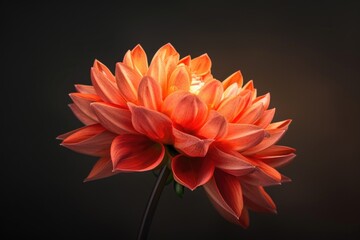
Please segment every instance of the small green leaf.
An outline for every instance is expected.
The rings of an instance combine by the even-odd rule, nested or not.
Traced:
[[[183,197],[185,188],[184,187],[184,186],[175,181],[174,182],[174,189],[177,195],[181,198]]]

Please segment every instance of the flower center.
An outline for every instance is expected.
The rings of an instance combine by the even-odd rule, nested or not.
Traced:
[[[190,84],[190,90],[189,90],[191,93],[198,94],[200,89],[201,89],[201,87],[205,84],[201,77],[197,76],[194,73],[192,76],[191,86]]]

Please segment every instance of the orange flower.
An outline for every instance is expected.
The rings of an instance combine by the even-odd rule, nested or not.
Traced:
[[[248,223],[248,208],[255,211],[276,212],[275,204],[264,190],[264,186],[274,185],[289,180],[274,169],[287,163],[295,157],[295,149],[275,144],[286,132],[291,120],[271,123],[276,109],[268,109],[270,101],[270,94],[257,97],[252,80],[243,86],[243,78],[239,70],[221,82],[211,76],[211,61],[207,53],[193,59],[189,56],[180,59],[179,54],[170,43],[158,49],[149,66],[145,50],[139,45],[125,54],[123,61],[116,64],[115,75],[104,65],[96,60],[91,70],[92,86],[76,85],[77,92],[69,94],[74,103],[69,106],[79,120],[87,126],[60,136],[63,146],[84,154],[100,157],[85,181],[107,177],[120,172],[139,172],[151,170],[169,162],[175,181],[193,190],[200,186],[204,187],[210,199],[218,211],[228,220],[246,227]],[[178,154],[174,155],[170,149],[175,149]]]

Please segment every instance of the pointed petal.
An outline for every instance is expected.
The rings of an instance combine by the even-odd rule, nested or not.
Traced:
[[[87,116],[91,119],[96,122],[97,120],[97,118],[93,110],[90,106],[91,103],[101,101],[101,99],[96,95],[89,94],[75,93],[70,93],[69,95],[77,107]]]
[[[243,152],[244,155],[251,155],[261,151],[275,144],[275,143],[279,141],[284,134],[286,130],[276,129],[270,129],[272,130],[267,130],[266,132],[268,135],[260,142],[252,147],[248,149]]]
[[[246,206],[250,209],[254,211],[261,212],[265,212],[276,213],[276,206],[272,199],[271,198],[265,191],[263,187],[259,186],[255,186],[247,184],[241,184],[243,190],[244,202]]]
[[[223,93],[223,88],[221,82],[217,81],[219,80],[212,79],[212,80],[206,82],[203,87],[199,90],[198,97],[205,103],[210,107],[208,108],[213,108],[217,107],[221,100]]]
[[[136,71],[133,70],[126,65],[120,62],[116,64],[116,70],[115,72],[117,84],[119,91],[122,97],[128,101],[132,102],[136,102],[137,100],[137,90],[141,79],[141,75]]]
[[[254,104],[244,112],[238,120],[236,120],[237,123],[248,124],[252,124],[258,120],[262,115],[265,109],[262,102],[259,102]]]
[[[274,130],[276,129],[281,130],[285,130],[285,131],[287,130],[289,126],[292,121],[293,120],[289,119],[287,120],[282,121],[278,122],[272,123],[265,129],[270,130]]]
[[[128,50],[124,56],[123,61],[124,64],[133,69],[134,69],[134,64],[132,58],[131,50]]]
[[[190,71],[187,66],[183,65],[178,65],[172,73],[169,79],[168,84],[168,92],[169,94],[176,91],[181,90],[188,91],[190,87],[191,82],[191,78]]]
[[[93,156],[106,156],[110,154],[110,146],[112,141],[116,135],[108,131],[104,128],[98,124],[94,125],[90,125],[79,129],[69,136],[64,139],[61,145],[70,149],[77,152]]]
[[[88,125],[92,125],[97,123],[96,121],[91,118],[81,111],[79,107],[78,107],[74,104],[70,104],[67,106],[69,106],[73,113],[83,124]]]
[[[213,162],[205,157],[201,158],[197,157],[196,158],[190,157],[183,155],[178,155],[172,159],[172,167],[174,178],[176,181],[192,190],[208,182],[212,176],[215,168]]]
[[[110,157],[103,157],[99,159],[93,167],[91,171],[87,177],[84,181],[85,182],[96,180],[112,176],[116,174],[117,173],[113,172],[113,166]]]
[[[257,159],[262,161],[268,165],[275,168],[284,166],[285,165],[293,159],[296,155],[294,154],[295,150],[294,148],[284,146],[274,145],[260,152],[257,152],[253,157]]]
[[[146,54],[144,50],[139,43],[131,52],[132,60],[134,67],[135,71],[136,69],[140,75],[143,76],[145,75],[148,69],[148,63]]]
[[[214,172],[214,176],[208,183],[204,185],[204,187],[208,195],[219,205],[225,210],[231,214],[238,219],[242,213],[243,205],[242,191],[241,186],[237,178],[220,170],[216,169]]]
[[[162,98],[162,92],[161,87],[158,82],[153,79],[152,77],[146,76],[144,76],[139,85],[138,94],[138,100],[140,104],[147,108],[154,110],[160,110],[163,101]]]
[[[103,64],[100,61],[96,60],[95,59],[93,66],[93,68],[97,69],[100,73],[104,75],[104,77],[108,79],[109,81],[114,82],[115,82],[115,78],[111,71]]]
[[[174,143],[174,147],[180,151],[181,152],[191,157],[204,157],[206,154],[208,150],[210,145],[214,140],[208,139],[202,139],[198,138],[195,136],[185,133],[174,128],[173,127]]]
[[[261,151],[256,153],[255,157],[259,158],[271,156],[278,156],[290,154],[295,152],[296,151],[295,149],[290,147],[277,145],[274,145],[270,147]]]
[[[262,115],[255,123],[255,125],[260,126],[258,127],[264,128],[268,127],[268,126],[271,122],[274,116],[275,112],[275,108],[274,108],[272,109],[271,109],[264,111]]]
[[[76,89],[79,93],[88,94],[96,95],[96,92],[94,87],[89,85],[76,84],[75,87]]]
[[[153,60],[157,58],[164,60],[170,56],[178,54],[178,53],[174,47],[169,43],[167,43],[158,50],[155,54],[153,58]]]
[[[226,89],[231,85],[234,83],[236,83],[239,88],[242,87],[243,81],[243,77],[240,71],[238,71],[234,73],[227,78],[222,82],[222,84],[224,88],[225,89]]]
[[[158,143],[154,142],[146,137],[141,135],[124,134],[116,137],[112,143],[111,148],[111,157],[113,164],[114,170],[129,172],[141,172],[151,170],[157,167],[162,162],[165,153],[165,149],[163,145]]]
[[[139,132],[143,134],[156,141],[159,141],[166,144],[170,144],[173,142],[172,137],[172,123],[170,119],[165,115],[159,112],[129,103],[128,105],[130,110],[132,114],[132,123],[135,129]]]
[[[191,60],[190,66],[193,73],[199,76],[201,76],[205,75],[210,72],[211,66],[212,65],[211,60],[207,54],[204,54]]]
[[[229,151],[227,152],[219,149],[215,147],[211,147],[213,148],[210,148],[208,154],[208,158],[212,159],[215,164],[216,167],[232,175],[236,176],[240,176],[251,173],[255,170],[255,166],[250,163],[246,158],[239,153],[235,151]]]
[[[238,90],[239,90],[237,83],[232,83],[234,84],[231,84],[228,88],[224,90],[223,97],[223,98],[227,98],[234,97],[238,94]]]
[[[261,160],[268,165],[274,168],[276,168],[284,166],[290,162],[290,161],[296,157],[296,154],[292,153],[290,154],[280,156],[276,156],[262,157]]]
[[[132,125],[131,117],[131,113],[129,110],[120,108],[104,103],[92,103],[91,106],[96,114],[99,121],[103,127],[104,127],[111,132],[118,134],[131,133],[136,133],[136,132]]]
[[[232,123],[228,124],[228,133],[227,135],[222,142],[226,145],[230,147],[232,149],[240,152],[250,148],[257,145],[258,144],[264,139],[265,131],[262,129],[254,125],[244,124],[230,124]]]
[[[264,163],[260,161],[257,161],[257,166],[255,170],[251,173],[240,177],[242,183],[243,182],[252,185],[259,186],[257,185],[264,186],[268,186],[277,185],[281,184],[282,180],[282,177],[280,173],[275,169]]]
[[[179,60],[179,64],[181,64],[181,63],[189,67],[190,67],[191,57],[192,56],[188,55],[183,58]]]
[[[73,130],[69,132],[67,132],[56,137],[57,140],[63,140],[67,138],[69,136],[78,131],[80,130],[78,129],[74,129],[76,130]],[[86,125],[85,127],[87,127]]]
[[[165,64],[163,60],[160,59],[162,58],[154,58],[151,63],[148,70],[147,75],[151,77],[160,84],[162,90],[162,94],[164,97],[167,96],[167,74]]]
[[[245,84],[242,89],[244,92],[244,90],[248,90],[252,92],[254,92],[255,88],[254,87],[253,80],[251,80]]]
[[[197,133],[197,135],[199,135],[205,138],[212,139],[217,139],[225,137],[227,134],[228,128],[228,124],[225,118],[217,112],[213,110],[211,110],[208,118],[204,125],[203,125]]]
[[[263,105],[265,110],[268,109],[268,108],[270,104],[270,93],[268,93],[262,96],[257,97],[254,101],[253,103],[256,103],[261,102]]]
[[[247,103],[247,102],[249,99],[248,97],[244,97],[240,95],[237,95],[237,96],[224,99],[220,104],[217,109],[217,111],[225,117],[228,121],[228,122],[232,122],[235,118],[235,117],[239,115],[239,113],[243,110]]]
[[[96,91],[97,95],[99,95],[103,101],[121,106],[126,106],[126,102],[122,96],[121,96],[119,91],[115,82],[110,79],[96,68],[92,67],[94,68],[91,68],[91,75],[92,83]]]

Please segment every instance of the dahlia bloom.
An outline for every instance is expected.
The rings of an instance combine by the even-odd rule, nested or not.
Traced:
[[[207,54],[194,58],[187,56],[180,59],[180,55],[171,44],[166,44],[157,51],[149,65],[144,49],[139,45],[127,52],[121,62],[116,63],[115,75],[103,64],[96,59],[91,70],[92,85],[75,85],[77,92],[69,94],[74,103],[69,105],[74,114],[86,126],[58,137],[62,140],[62,145],[77,152],[100,158],[86,179],[88,181],[108,177],[121,172],[142,172],[156,169],[167,164],[171,171],[176,182],[192,190],[202,186],[215,207],[224,218],[246,228],[249,223],[248,210],[276,213],[275,204],[265,191],[263,186],[276,185],[289,180],[274,169],[282,166],[295,157],[295,149],[285,146],[275,145],[287,130],[291,120],[272,123],[275,112],[275,108],[269,109],[270,93],[258,97],[252,81],[243,84],[242,74],[237,71],[221,82],[211,75],[211,60]]]

